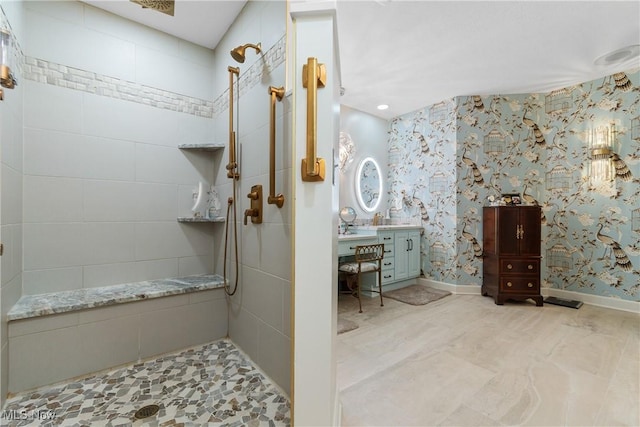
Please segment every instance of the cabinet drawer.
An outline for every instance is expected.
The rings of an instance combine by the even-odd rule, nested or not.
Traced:
[[[394,281],[395,274],[394,273],[395,269],[390,269],[388,270],[383,270],[382,273],[382,283],[383,285]]]
[[[503,274],[515,273],[526,274],[539,274],[540,268],[540,259],[500,259],[500,272]]]
[[[510,292],[525,293],[532,293],[539,294],[540,290],[540,285],[538,277],[528,277],[500,277],[500,291],[508,293]]]
[[[394,244],[388,244],[390,245],[385,244],[384,247],[384,258],[382,259],[393,258],[395,255]]]
[[[377,243],[374,238],[363,238],[361,239],[351,239],[342,241],[338,240],[338,255],[341,256],[350,255],[354,255],[356,246],[361,245],[368,245]]]
[[[386,257],[382,259],[382,270],[383,272],[387,270],[394,269],[395,262],[393,257],[387,258]]]
[[[384,243],[386,248],[387,246],[388,245],[393,245],[394,241],[394,232],[384,231],[379,231],[378,234],[378,239],[379,243]]]

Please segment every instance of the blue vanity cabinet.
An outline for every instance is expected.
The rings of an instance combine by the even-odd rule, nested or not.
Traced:
[[[399,230],[394,232],[395,260],[395,281],[403,280],[418,277],[420,273],[420,233],[416,230]]]
[[[384,243],[384,257],[382,261],[382,285],[391,285],[387,289],[394,289],[411,284],[411,280],[420,276],[420,227],[407,225],[401,226],[391,225],[358,229],[357,233],[349,235],[339,235],[338,242],[338,254],[340,258],[354,255],[356,246],[377,243]],[[376,275],[365,275],[362,290],[366,292],[377,287]]]
[[[378,231],[378,243],[385,243],[385,254],[383,260],[383,272],[382,277],[383,285],[393,283],[418,277],[420,274],[420,232],[416,229],[393,229],[391,230],[382,230]]]

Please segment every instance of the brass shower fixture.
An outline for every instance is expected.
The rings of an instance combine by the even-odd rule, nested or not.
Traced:
[[[256,50],[256,53],[261,53],[261,43],[255,44],[248,43],[244,45],[237,47],[230,51],[230,53],[233,59],[240,63],[244,63],[245,59],[246,59],[245,54],[246,49],[250,47]]]

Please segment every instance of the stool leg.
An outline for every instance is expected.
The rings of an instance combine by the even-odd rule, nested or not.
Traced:
[[[380,297],[381,303],[381,307],[383,307],[384,306],[383,301],[382,291],[381,274],[381,268],[379,268],[378,271],[378,280]]]
[[[359,301],[359,313],[362,313],[361,296],[361,273],[362,272],[358,271],[357,293],[357,297]]]

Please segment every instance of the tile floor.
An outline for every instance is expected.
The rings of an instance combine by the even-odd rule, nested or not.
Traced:
[[[536,308],[533,302],[508,302],[503,306],[496,306],[491,298],[474,295],[452,295],[423,306],[412,306],[388,299],[382,309],[378,300],[365,298],[364,313],[358,314],[356,299],[348,295],[340,295],[338,314],[359,323],[359,328],[337,336],[338,371],[337,379],[341,395],[343,426],[437,426],[498,426],[509,425],[556,426],[640,426],[640,315],[587,305],[574,309],[546,304]]]
[[[124,367],[77,381],[40,389],[15,396],[8,400],[0,418],[0,426],[39,426],[43,425],[86,426],[190,426],[199,425],[232,426],[290,426],[290,410],[288,398],[256,368],[248,358],[229,340],[220,340],[209,344],[162,356],[153,360]],[[143,419],[136,419],[134,415],[137,410],[149,404],[157,404],[160,408],[156,415]]]

